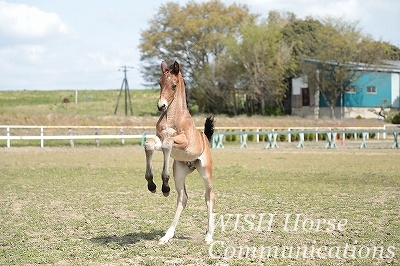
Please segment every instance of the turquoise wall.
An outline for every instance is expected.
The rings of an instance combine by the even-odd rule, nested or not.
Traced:
[[[390,104],[391,100],[391,73],[381,72],[366,72],[356,81],[351,84],[357,88],[355,93],[344,93],[344,106],[363,107],[374,107],[382,105],[382,100],[386,98]],[[376,86],[376,94],[367,93],[367,86]]]
[[[382,99],[387,99],[389,104],[392,101],[391,96],[391,73],[381,72],[364,72],[359,79],[351,84],[357,88],[355,93],[344,93],[343,100],[343,106],[348,107],[375,107],[383,105]],[[367,86],[376,86],[376,94],[367,93]],[[322,96],[320,96],[320,107],[328,107],[324,100]],[[340,106],[340,99],[338,99],[335,106]]]

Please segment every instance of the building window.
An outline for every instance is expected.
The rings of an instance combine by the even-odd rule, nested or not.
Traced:
[[[356,88],[357,90],[356,86],[350,86],[346,88],[346,93],[352,94],[356,93]]]
[[[375,86],[368,86],[367,89],[367,94],[376,94],[377,92],[377,90]]]
[[[301,88],[302,96],[302,106],[310,106],[310,95],[309,88]]]

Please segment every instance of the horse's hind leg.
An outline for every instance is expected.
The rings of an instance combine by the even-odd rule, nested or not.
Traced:
[[[185,186],[185,179],[187,175],[191,173],[194,169],[189,168],[184,162],[174,161],[173,167],[173,171],[175,186],[177,193],[177,207],[175,215],[171,225],[164,236],[160,240],[160,244],[167,243],[174,235],[176,226],[177,226],[180,216],[182,212],[185,208],[188,200],[188,198]]]
[[[145,145],[146,163],[146,168],[145,179],[147,180],[148,184],[148,190],[155,194],[156,191],[156,185],[153,181],[152,164],[152,156],[154,152],[154,150],[159,149],[161,145],[161,141],[158,137],[154,137],[156,138],[146,141]]]
[[[212,172],[212,161],[210,152],[208,151],[203,154],[201,158],[197,162],[196,167],[204,182],[205,186],[205,202],[207,207],[207,211],[208,221],[206,234],[205,241],[208,244],[212,243],[213,239],[214,228],[213,207],[214,209],[215,198],[214,194],[212,190],[212,183],[213,179]]]

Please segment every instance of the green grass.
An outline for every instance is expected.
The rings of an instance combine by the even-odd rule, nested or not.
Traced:
[[[71,90],[41,91],[0,91],[0,124],[7,125],[25,125],[52,126],[56,125],[71,126],[75,125],[82,126],[128,126],[132,125],[147,126],[154,126],[159,116],[156,105],[159,94],[159,89],[149,90],[130,90],[133,109],[133,116],[125,116],[124,93],[122,94],[116,116],[114,112],[120,90],[78,90],[78,104],[75,103],[75,91]],[[339,120],[304,118],[286,116],[282,117],[274,117],[254,116],[250,118],[246,116],[230,117],[216,115],[217,126],[224,127],[273,127],[277,128],[298,127],[344,127],[349,126],[354,127],[361,126],[372,127],[383,126],[384,122],[373,119],[347,119]],[[197,126],[204,125],[204,119],[209,114],[199,114],[194,117]],[[70,103],[63,103],[64,98],[69,99]]]
[[[400,181],[398,173],[398,163],[400,156],[397,150],[267,150],[256,148],[243,149],[233,148],[213,150],[216,203],[215,212],[217,217],[233,214],[249,215],[276,214],[271,230],[242,230],[241,225],[246,229],[250,224],[239,218],[239,230],[235,230],[234,223],[228,223],[224,231],[217,222],[214,240],[224,242],[224,248],[217,241],[211,250],[216,259],[210,256],[209,247],[203,242],[206,225],[203,183],[195,172],[186,179],[189,198],[187,209],[183,213],[174,238],[167,245],[158,245],[158,240],[169,226],[175,212],[176,192],[165,198],[159,190],[156,194],[148,193],[144,177],[145,159],[143,148],[128,145],[123,147],[63,147],[39,148],[27,147],[3,149],[0,154],[0,247],[0,265],[32,265],[39,264],[62,265],[122,265],[126,264],[141,265],[261,265],[328,265],[347,264],[351,265],[400,264],[400,230],[399,215]],[[389,255],[387,247],[394,246],[394,258],[351,258],[321,259],[317,258],[293,259],[281,257],[241,258],[234,256],[226,261],[222,256],[231,254],[234,248],[245,247],[289,246],[328,247],[343,246],[347,244],[358,248],[385,247],[385,255]],[[348,220],[344,229],[328,232],[284,231],[284,222],[286,214],[302,214],[304,218],[312,220],[325,219]],[[161,153],[154,153],[154,167],[157,186],[161,185],[160,176],[162,161]]]
[[[88,117],[95,116],[113,116],[120,91],[118,90],[87,90],[78,92],[78,104],[75,103],[75,91],[64,91],[0,91],[0,115],[4,115],[18,117],[23,116],[29,119],[34,116],[45,117],[51,114],[61,116],[84,116]],[[137,116],[153,115],[157,114],[156,104],[159,92],[158,90],[130,90],[133,113]],[[123,92],[120,99],[117,114],[123,116],[125,111],[124,92]],[[71,102],[67,103],[63,102],[64,98],[68,99]]]

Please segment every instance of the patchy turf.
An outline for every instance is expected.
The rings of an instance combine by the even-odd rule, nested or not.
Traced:
[[[206,213],[203,184],[197,174],[191,174],[186,181],[189,197],[188,207],[183,213],[174,238],[167,245],[158,245],[158,240],[169,226],[175,211],[175,191],[167,199],[159,192],[153,194],[147,191],[144,178],[145,158],[142,148],[135,146],[119,147],[35,148],[31,147],[0,149],[0,265],[50,264],[55,265],[119,265],[123,264],[144,265],[258,265],[262,264],[307,265],[335,265],[400,264],[400,214],[399,210],[400,184],[398,163],[400,156],[397,150],[265,150],[255,146],[247,149],[230,148],[213,150],[216,202],[215,213],[216,230],[213,245],[208,246],[203,243],[206,225]],[[154,155],[155,174],[159,186],[162,160],[161,152]]]

